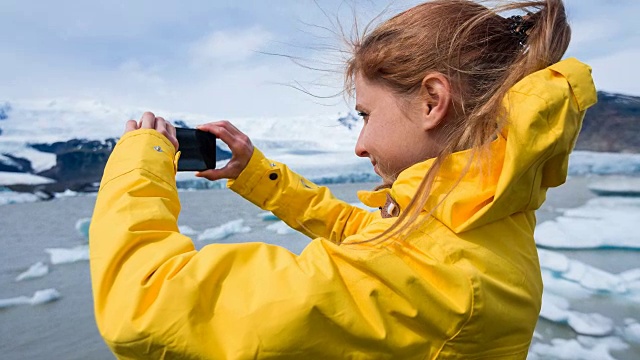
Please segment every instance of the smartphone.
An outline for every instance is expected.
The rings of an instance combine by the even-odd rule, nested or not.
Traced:
[[[177,169],[179,171],[204,171],[208,169],[214,169],[216,164],[216,138],[214,134],[196,129],[184,128],[176,128],[176,135],[179,145],[180,156]]]

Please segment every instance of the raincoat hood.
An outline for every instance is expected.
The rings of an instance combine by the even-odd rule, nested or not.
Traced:
[[[475,152],[468,150],[452,154],[444,161],[433,186],[432,195],[427,201],[424,211],[434,211],[432,215],[456,233],[473,229],[519,212],[538,209],[545,200],[547,188],[564,184],[567,175],[569,155],[575,144],[586,109],[596,103],[597,95],[591,76],[591,68],[575,59],[571,58],[525,77],[510,90],[504,100],[504,105],[508,112],[508,122],[498,138],[492,142],[487,152]],[[406,209],[416,192],[416,187],[434,163],[434,159],[429,159],[404,170],[390,188],[372,192],[362,191],[358,193],[360,200],[368,206],[382,207],[390,196],[401,210]]]

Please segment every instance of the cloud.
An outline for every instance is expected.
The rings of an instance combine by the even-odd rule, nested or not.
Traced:
[[[593,75],[596,86],[599,90],[621,93],[632,95],[640,96],[640,74],[636,70],[640,56],[640,49],[636,48],[622,51],[609,55],[593,59],[589,63],[593,69]]]
[[[309,114],[333,114],[348,109],[340,97],[322,100],[283,85],[299,83],[314,94],[327,95],[340,91],[341,75],[306,69],[280,57],[264,55],[260,51],[287,54],[307,59],[303,65],[327,69],[327,62],[336,63],[322,46],[339,45],[339,40],[314,25],[332,27],[328,24],[345,0],[323,0],[322,7],[329,14],[327,19],[311,0],[282,0],[282,6],[275,7],[270,2],[196,0],[179,4],[168,0],[142,0],[115,6],[108,0],[85,1],[69,0],[55,6],[45,4],[31,9],[21,0],[7,0],[3,7],[7,20],[0,23],[3,45],[0,49],[0,101],[22,98],[45,98],[96,99],[112,105],[204,114],[229,118],[249,116],[287,116]],[[635,71],[640,41],[635,23],[640,4],[638,0],[566,0],[573,31],[573,40],[567,56],[575,56],[593,66],[596,83],[600,89],[640,95]],[[365,23],[369,18],[365,4],[358,3],[358,14]],[[389,2],[371,1],[371,16]],[[343,4],[345,26],[353,16],[349,7]],[[398,0],[398,4],[414,5],[419,0]],[[330,88],[313,86],[329,82]]]
[[[190,48],[190,54],[192,63],[198,66],[205,65],[225,64],[234,63],[245,61],[255,55],[258,51],[263,50],[268,47],[269,43],[274,39],[274,35],[258,26],[255,26],[250,28],[241,30],[235,30],[215,31],[207,35],[193,43]]]

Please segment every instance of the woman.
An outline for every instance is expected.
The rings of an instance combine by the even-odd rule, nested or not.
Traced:
[[[523,17],[504,17],[472,1],[439,1],[424,3],[389,19],[356,43],[346,71],[347,91],[355,85],[357,107],[365,122],[355,150],[358,156],[368,157],[386,185],[376,191],[358,193],[364,204],[382,209],[371,214],[334,198],[326,188],[318,187],[287,169],[285,165],[266,159],[244,134],[225,121],[200,126],[228,144],[234,155],[226,167],[197,174],[212,180],[227,177],[229,187],[255,204],[274,213],[292,227],[314,238],[299,257],[280,247],[259,243],[209,245],[196,252],[190,239],[178,232],[177,222],[180,206],[175,184],[175,129],[163,119],[146,112],[139,123],[130,120],[106,167],[96,205],[90,233],[91,267],[97,324],[104,339],[119,358],[258,359],[525,359],[541,305],[542,283],[533,234],[536,209],[544,202],[546,189],[564,183],[569,158],[586,109],[597,101],[589,67],[573,59],[560,61],[571,36],[561,0],[537,1],[512,5],[507,9],[536,10]]]

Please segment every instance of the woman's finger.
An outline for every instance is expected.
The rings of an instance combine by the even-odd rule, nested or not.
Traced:
[[[202,177],[207,179],[213,181],[225,178],[228,179],[233,179],[237,178],[241,171],[238,171],[233,165],[230,161],[227,165],[219,169],[210,169],[203,171],[197,172],[196,175],[198,177]]]
[[[220,121],[201,125],[197,127],[200,130],[212,133],[219,139],[229,146],[230,150],[235,154],[252,153],[253,147],[249,138],[234,126],[227,121]]]
[[[140,121],[140,125],[139,128],[144,129],[155,129],[155,125],[156,119],[155,115],[151,112],[145,112],[142,116]]]
[[[138,129],[138,125],[137,121],[133,120],[128,120],[125,125],[125,133],[136,130]]]
[[[156,119],[155,117],[155,130],[157,131],[166,137],[173,145],[176,151],[178,150],[178,142],[175,136],[175,128],[173,134],[171,133],[170,128],[171,124],[161,117],[157,117]]]

